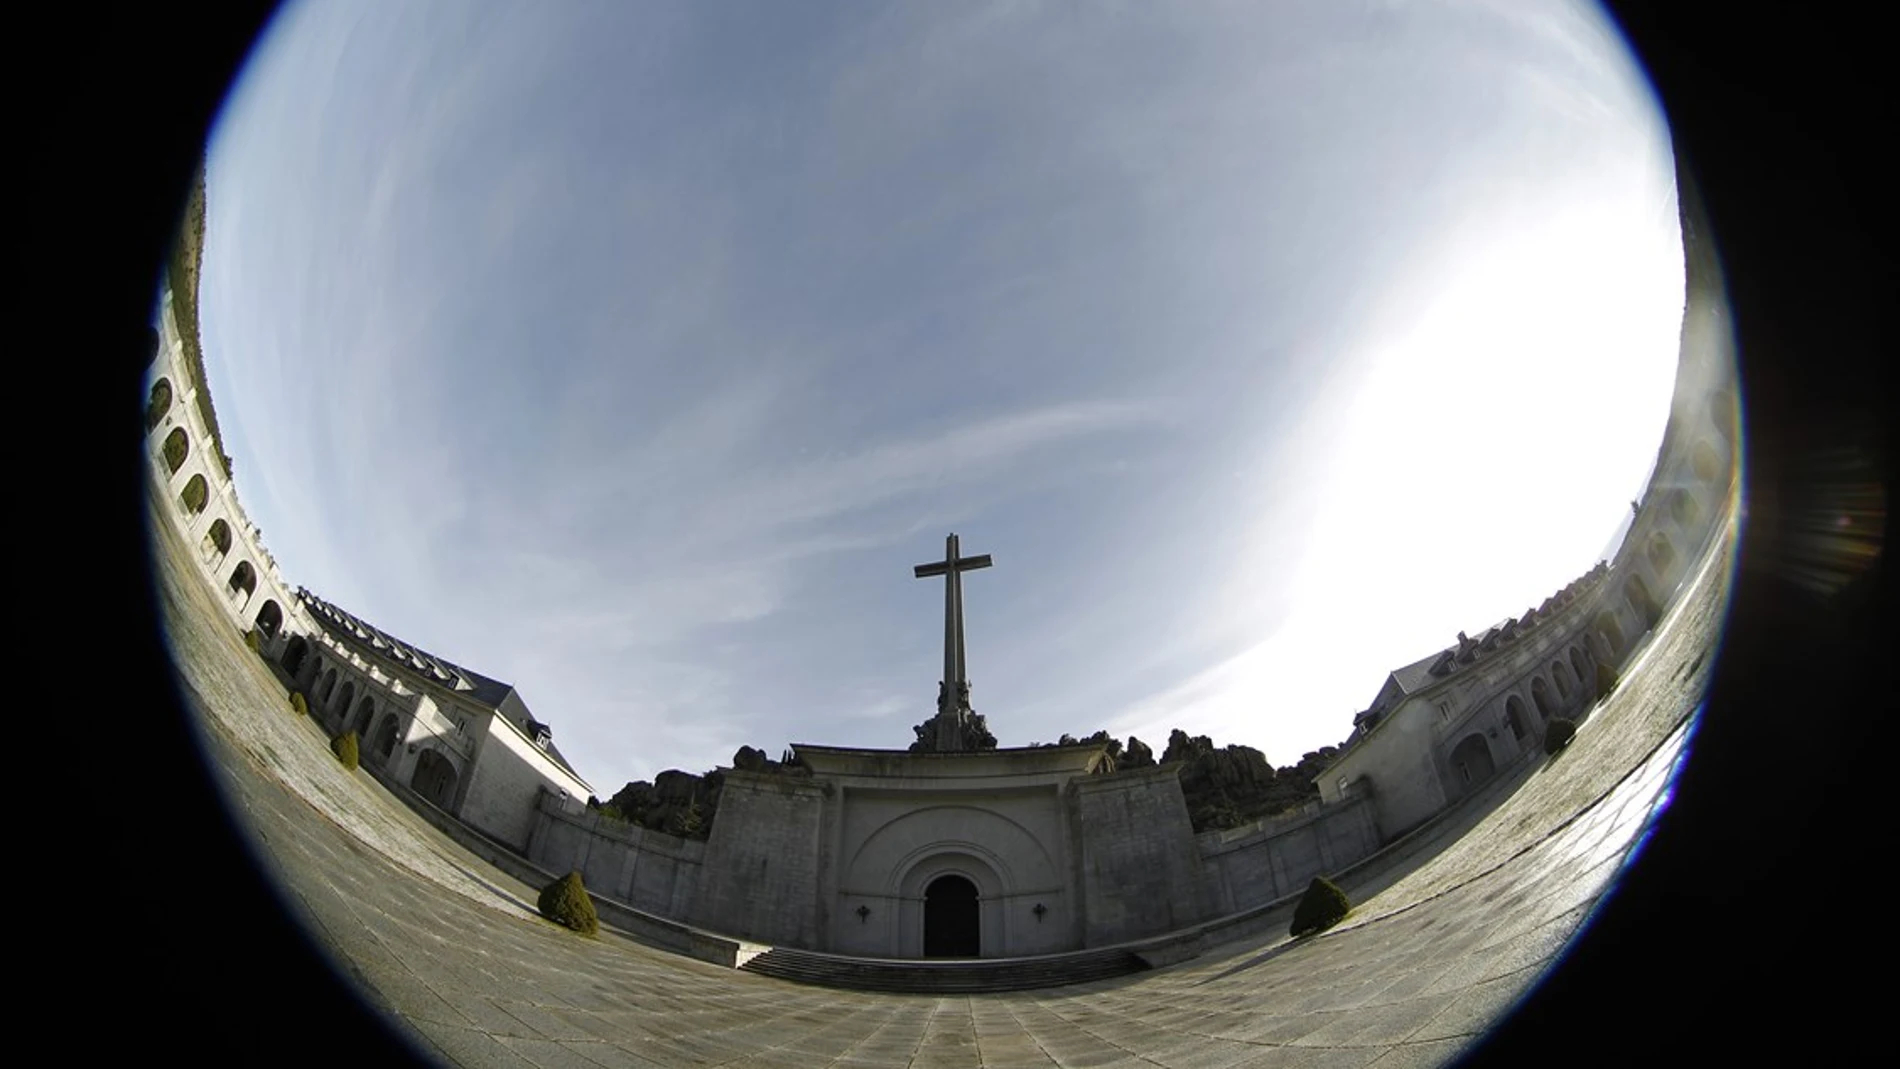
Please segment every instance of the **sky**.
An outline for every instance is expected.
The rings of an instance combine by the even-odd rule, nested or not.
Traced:
[[[287,579],[434,654],[514,685],[600,797],[670,767],[704,772],[751,744],[774,756],[791,743],[903,749],[934,708],[942,656],[942,581],[913,578],[952,533],[996,565],[964,578],[972,703],[1005,747],[1106,730],[1162,748],[1171,728],[1259,748],[1278,766],[1343,738],[1390,671],[1540,602],[1607,554],[1656,455],[1673,380],[1684,285],[1667,128],[1647,80],[1606,15],[1592,5],[1554,2],[935,4],[324,2],[287,5],[234,85],[209,145],[201,316],[206,368],[242,500]]]

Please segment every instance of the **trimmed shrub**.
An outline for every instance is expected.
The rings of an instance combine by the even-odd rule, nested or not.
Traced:
[[[1294,911],[1290,932],[1295,937],[1303,937],[1333,926],[1349,914],[1351,906],[1346,894],[1334,883],[1322,876],[1315,876]]]
[[[298,715],[303,716],[308,715],[309,711],[306,698],[301,691],[293,691],[290,696],[289,701],[292,710]]]
[[[261,642],[260,637],[256,629],[250,629],[245,632],[245,641],[248,648],[254,653],[261,653]]]
[[[1570,743],[1576,732],[1576,725],[1574,721],[1562,718],[1555,718],[1547,725],[1544,736],[1544,752],[1548,755],[1553,755]]]
[[[331,748],[341,763],[350,771],[358,768],[360,755],[357,734],[352,730],[337,736],[331,741]]]
[[[574,871],[542,888],[537,905],[541,914],[549,920],[585,935],[592,936],[598,932],[599,924],[595,908],[583,885],[580,872]]]
[[[1596,697],[1600,700],[1608,696],[1618,684],[1617,673],[1609,665],[1599,662],[1596,667]]]

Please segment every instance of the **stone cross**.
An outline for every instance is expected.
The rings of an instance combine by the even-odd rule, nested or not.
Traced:
[[[968,685],[964,643],[961,572],[992,566],[992,557],[988,554],[964,558],[959,555],[958,536],[953,533],[947,536],[945,558],[939,562],[915,566],[915,577],[926,578],[941,575],[946,579],[944,673],[939,701],[939,714],[948,714],[967,701]]]

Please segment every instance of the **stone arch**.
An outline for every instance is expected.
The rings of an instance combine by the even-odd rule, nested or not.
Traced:
[[[318,689],[318,701],[320,705],[326,703],[336,693],[337,679],[337,673],[335,667],[329,667],[325,673]]]
[[[1726,387],[1711,391],[1708,402],[1708,410],[1711,421],[1719,433],[1732,444],[1734,442],[1737,419],[1737,408],[1733,393]]]
[[[966,877],[956,873],[945,873],[934,878],[924,891],[924,956],[928,958],[941,957],[977,957],[981,955],[981,921],[980,898],[976,885]]]
[[[931,955],[926,949],[925,939],[930,934],[929,891],[947,877],[956,877],[971,885],[977,915],[977,952],[966,956],[982,956],[986,944],[993,955],[1000,952],[1004,938],[1001,908],[1010,883],[1002,868],[1003,860],[971,842],[924,847],[914,852],[914,862],[903,869],[897,882],[902,922],[909,935],[903,942],[911,956],[948,956],[944,954]]]
[[[1612,613],[1606,611],[1599,614],[1595,621],[1595,627],[1599,637],[1605,645],[1609,656],[1614,657],[1622,651],[1623,637]]]
[[[1659,577],[1667,574],[1675,559],[1675,552],[1666,535],[1657,531],[1650,539],[1647,551],[1648,560]]]
[[[358,705],[355,719],[352,726],[359,739],[367,739],[375,714],[375,704],[372,696],[365,694]]]
[[[1660,609],[1640,574],[1631,574],[1624,588],[1625,600],[1636,614],[1645,629],[1653,627],[1660,617]]]
[[[1581,683],[1587,684],[1592,677],[1588,667],[1588,660],[1583,650],[1577,646],[1572,646],[1570,650],[1570,667],[1576,679]]]
[[[286,672],[294,678],[298,676],[307,661],[309,652],[309,642],[301,635],[293,635],[289,640],[280,659],[280,663]]]
[[[201,552],[204,560],[215,567],[230,551],[232,544],[232,537],[229,525],[222,517],[213,521],[201,542]]]
[[[1561,657],[1552,662],[1549,668],[1550,677],[1556,686],[1560,700],[1568,701],[1569,695],[1569,685],[1566,679],[1565,664]]]
[[[177,427],[164,440],[162,448],[164,457],[168,466],[169,473],[176,474],[184,464],[190,453],[190,441],[183,427]]]
[[[248,560],[241,560],[231,572],[226,584],[228,593],[236,598],[241,605],[254,593],[257,583],[255,570]]]
[[[1465,793],[1478,787],[1495,774],[1496,766],[1488,744],[1481,733],[1474,732],[1464,737],[1451,752],[1449,760],[1456,777],[1454,784],[1459,793]]]
[[[1540,718],[1547,721],[1551,715],[1552,705],[1549,693],[1549,688],[1541,676],[1533,676],[1531,687],[1532,699]]]
[[[422,751],[417,761],[410,783],[412,790],[440,808],[447,810],[451,808],[459,774],[453,762],[433,747]]]
[[[152,385],[145,414],[146,429],[148,433],[156,429],[169,411],[173,402],[173,392],[169,379],[161,377]]]
[[[1713,486],[1718,484],[1722,474],[1722,462],[1713,447],[1706,441],[1697,441],[1691,452],[1691,466],[1697,478],[1704,484]]]
[[[254,624],[265,639],[275,638],[283,623],[283,614],[281,608],[274,599],[268,599],[254,618]]]
[[[195,516],[203,512],[208,502],[208,484],[203,474],[199,473],[192,477],[181,492],[179,499],[180,506],[188,515]]]
[[[376,729],[374,739],[370,746],[371,753],[381,763],[386,763],[394,751],[398,741],[399,731],[398,717],[393,711],[385,714]]]
[[[1512,735],[1514,740],[1521,742],[1526,737],[1527,729],[1523,721],[1521,701],[1511,696],[1506,703],[1504,717],[1505,723]]]
[[[345,680],[334,710],[340,720],[346,717],[355,698],[356,688],[353,680]]]
[[[1700,508],[1693,495],[1686,488],[1678,487],[1670,494],[1669,509],[1671,517],[1679,528],[1688,529],[1699,516]]]

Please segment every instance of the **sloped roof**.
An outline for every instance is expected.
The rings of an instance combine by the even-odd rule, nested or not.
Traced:
[[[564,771],[584,780],[553,743],[551,727],[528,714],[526,704],[512,686],[422,650],[391,635],[300,587],[297,594],[317,621],[334,636],[352,644],[380,660],[394,664],[455,692],[497,713],[533,739],[542,730],[550,736],[544,750]],[[501,707],[510,695],[516,695],[520,716],[512,715]]]

